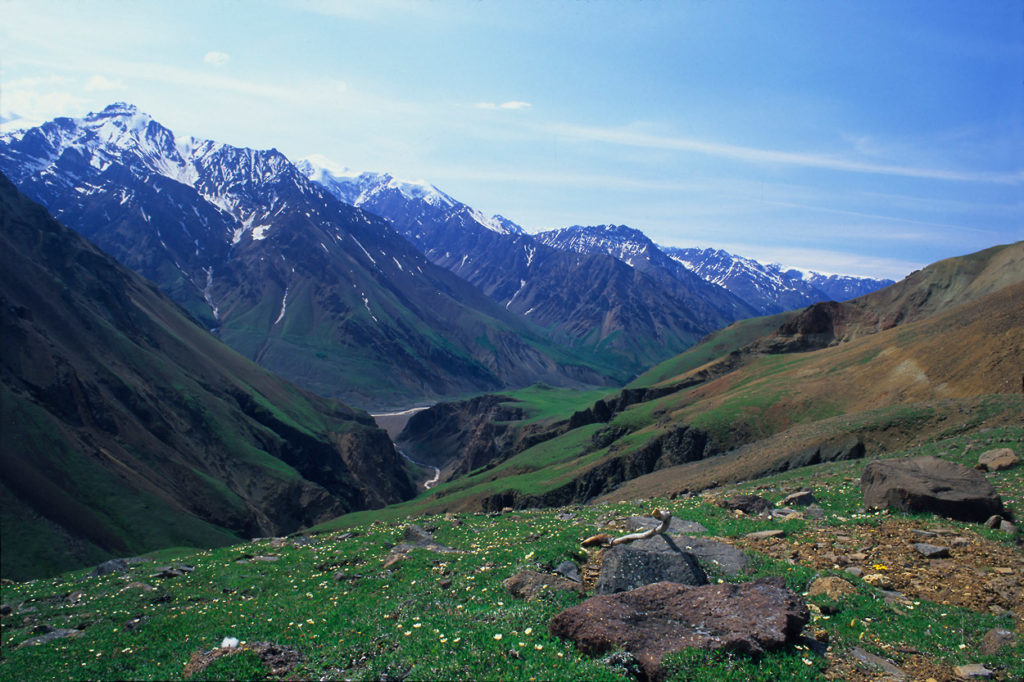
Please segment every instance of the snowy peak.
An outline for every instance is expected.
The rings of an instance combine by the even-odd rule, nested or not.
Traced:
[[[779,264],[765,264],[718,249],[662,247],[669,256],[702,278],[728,289],[763,313],[768,314],[804,307],[816,302],[829,300],[844,301],[892,284],[892,280],[882,280],[841,275],[824,275],[816,272],[785,268]]]
[[[341,201],[376,213],[396,222],[422,223],[427,220],[441,222],[457,217],[467,224],[475,224],[492,231],[507,234],[523,234],[522,227],[501,216],[488,217],[479,211],[453,198],[435,186],[426,182],[399,179],[387,173],[357,172],[334,163],[322,156],[316,155],[301,159],[294,164],[307,178],[322,186]]]
[[[574,226],[540,233],[535,236],[539,241],[553,247],[585,254],[592,253],[607,253],[636,268],[641,261],[649,261],[658,257],[658,248],[642,231],[623,225],[610,224],[594,226]]]

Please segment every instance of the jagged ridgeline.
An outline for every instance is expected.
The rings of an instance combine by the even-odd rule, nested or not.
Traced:
[[[0,527],[3,539],[2,576],[19,579],[57,573],[106,559],[171,546],[210,546],[234,543],[251,537],[286,533],[350,511],[381,506],[409,498],[414,492],[401,457],[368,414],[312,395],[267,372],[224,345],[149,282],[125,268],[55,220],[0,175],[0,452]]]
[[[551,340],[543,329],[484,295],[471,284],[429,261],[382,218],[341,201],[307,178],[278,150],[256,150],[191,138],[181,138],[131,105],[117,104],[81,119],[62,118],[0,140],[0,168],[27,195],[126,266],[148,278],[244,356],[311,391],[366,408],[404,407],[425,400],[545,382],[561,385],[609,384],[629,379],[630,373],[595,353],[571,355]]]

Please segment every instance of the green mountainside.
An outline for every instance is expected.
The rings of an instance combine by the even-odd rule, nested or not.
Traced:
[[[57,573],[112,557],[172,546],[215,546],[263,535],[285,533],[347,512],[401,501],[414,493],[402,459],[368,414],[304,392],[243,358],[211,335],[148,282],[118,264],[21,195],[7,179],[0,177],[0,462],[0,526],[3,536],[2,570],[4,578],[26,578]]]

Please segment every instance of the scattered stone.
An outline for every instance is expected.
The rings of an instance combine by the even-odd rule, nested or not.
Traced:
[[[917,536],[922,537],[928,538],[937,537],[937,533],[931,531],[920,529],[911,529],[911,533]]]
[[[625,651],[617,651],[603,658],[602,661],[606,666],[630,679],[642,679],[644,675],[642,666],[639,661],[632,653]]]
[[[1014,467],[1020,462],[1020,459],[1011,448],[1000,448],[983,452],[978,459],[978,465],[990,472],[1000,471]]]
[[[158,570],[158,572],[150,575],[149,578],[168,578],[184,576],[186,572],[178,568],[168,566]]]
[[[613,595],[598,595],[556,615],[549,623],[550,634],[573,640],[581,651],[595,656],[620,647],[634,655],[640,663],[647,679],[660,680],[666,675],[661,665],[664,656],[688,648],[731,651],[757,657],[795,642],[809,619],[809,611],[802,599],[784,587],[782,579],[762,579],[750,582],[714,584],[696,587],[664,582]]]
[[[253,561],[270,562],[275,562],[280,559],[280,555],[257,555],[252,558]]]
[[[811,491],[805,490],[801,490],[788,495],[781,501],[780,505],[784,507],[792,505],[801,506],[807,506],[815,503],[816,501]]]
[[[913,544],[914,549],[923,556],[928,559],[947,558],[951,555],[948,547],[940,546],[922,542]]]
[[[756,515],[766,511],[773,507],[772,503],[766,499],[757,495],[736,495],[720,501],[718,505],[723,508],[732,511],[741,511],[746,514],[751,515]]]
[[[825,516],[825,511],[820,505],[812,504],[805,509],[803,513],[807,518],[814,520],[824,520]]]
[[[984,525],[991,529],[995,529],[999,527],[1003,519],[1001,515],[993,514],[985,521]]]
[[[671,534],[679,534],[702,533],[707,532],[707,528],[698,522],[684,519],[673,516],[670,520],[669,525],[665,532]],[[630,516],[625,523],[626,529],[630,532],[639,532],[658,527],[661,525],[661,521],[649,516]]]
[[[254,652],[268,669],[268,676],[275,677],[283,677],[298,664],[305,659],[297,649],[276,644],[272,642],[265,641],[244,644],[233,647],[219,647],[211,650],[194,652],[184,667],[183,676],[187,679],[203,671],[215,661],[225,656],[236,655],[245,651]]]
[[[693,553],[683,551],[672,537],[661,534],[628,544],[616,545],[603,551],[600,571],[595,587],[595,593],[603,595],[618,593],[646,585],[664,581],[689,585],[701,585],[707,583],[706,575]]]
[[[1002,649],[1015,645],[1018,636],[1012,631],[1000,628],[993,628],[986,633],[983,638],[980,647],[980,653],[986,656],[992,656],[997,655]]]
[[[871,666],[880,669],[887,674],[899,680],[903,680],[907,679],[907,674],[892,661],[870,653],[859,647],[855,647],[852,651],[853,656],[858,660]]]
[[[798,520],[804,518],[804,514],[789,507],[782,507],[780,508],[771,510],[769,513],[770,518],[780,520]]]
[[[94,577],[117,573],[126,572],[129,568],[132,565],[149,561],[148,559],[141,557],[131,557],[129,558],[118,558],[109,560],[101,563],[94,568],[88,575],[88,577]]]
[[[744,537],[756,540],[759,540],[773,538],[780,538],[785,536],[786,532],[782,529],[772,529],[759,531],[746,534]]]
[[[1009,534],[1015,534],[1017,531],[1016,525],[1006,519],[1002,519],[998,529],[1003,532]]]
[[[576,514],[572,512],[560,512],[556,515],[556,519],[563,521],[567,521],[572,520],[576,518]]]
[[[927,512],[963,521],[983,521],[993,514],[1002,514],[1003,504],[999,495],[981,472],[931,456],[925,456],[909,459],[875,460],[866,465],[861,478],[861,486],[866,508],[890,508],[904,511]]]
[[[502,584],[512,596],[530,601],[543,598],[557,591],[568,591],[583,594],[583,586],[578,582],[574,582],[562,576],[547,574],[528,570],[524,570],[504,580]]]
[[[155,592],[156,588],[146,583],[138,581],[128,583],[124,589],[128,590],[135,589],[139,590],[143,592]]]
[[[892,588],[892,583],[889,577],[880,573],[874,573],[862,576],[862,578],[866,583],[883,590],[888,590]]]
[[[78,629],[65,629],[63,628],[55,629],[48,626],[42,626],[43,634],[28,639],[19,644],[17,648],[21,648],[29,646],[38,646],[55,640],[79,635],[82,631]]]
[[[954,667],[953,671],[956,676],[963,679],[972,679],[976,678],[989,679],[993,677],[993,672],[981,664],[968,664]]]
[[[807,595],[812,597],[822,594],[832,600],[837,600],[844,596],[856,593],[856,587],[843,578],[836,576],[827,576],[818,578],[812,581],[808,587]]]
[[[554,570],[554,572],[572,581],[577,583],[581,582],[579,567],[576,563],[567,560],[560,563]]]
[[[863,573],[862,568],[850,566],[852,567],[846,567],[845,572],[855,577],[860,577]]]
[[[460,553],[458,550],[442,545],[434,540],[433,534],[415,524],[411,524],[404,529],[404,541],[392,547],[382,567],[387,568],[405,558],[408,553],[414,549],[423,549],[434,552],[443,553]]]

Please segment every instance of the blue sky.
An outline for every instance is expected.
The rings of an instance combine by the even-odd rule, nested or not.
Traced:
[[[898,278],[932,261],[1024,238],[1024,0],[890,2],[649,0],[314,0],[100,1],[0,0],[0,114],[40,121],[60,115],[81,116],[114,101],[131,101],[176,132],[245,146],[277,149],[294,158],[319,153],[342,166],[428,181],[487,214],[500,213],[533,231],[577,224],[629,224],[666,245],[717,247],[766,261],[833,272]]]

